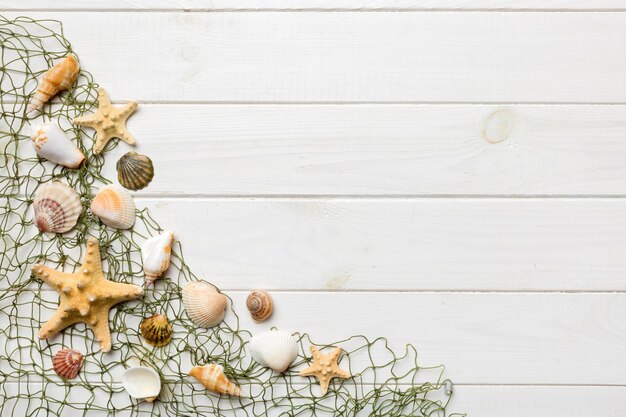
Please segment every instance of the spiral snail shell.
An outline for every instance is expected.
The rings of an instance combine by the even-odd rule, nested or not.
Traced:
[[[246,305],[253,319],[258,323],[264,322],[272,315],[273,309],[273,302],[269,293],[264,290],[253,290],[249,295],[246,302]]]

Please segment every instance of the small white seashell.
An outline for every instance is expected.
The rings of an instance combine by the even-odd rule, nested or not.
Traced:
[[[148,402],[154,401],[159,395],[161,388],[161,381],[157,372],[151,368],[140,366],[136,366],[127,369],[122,376],[122,384],[131,397]]]
[[[174,235],[170,230],[146,240],[142,246],[141,252],[143,264],[143,268],[145,275],[146,287],[148,287],[159,277],[165,272],[169,266],[171,255],[171,248],[173,243]]]
[[[43,232],[64,233],[70,230],[75,226],[82,211],[82,207],[80,198],[74,189],[65,184],[56,181],[41,186],[37,191],[34,198],[33,203],[35,214],[35,222],[38,228]]]
[[[34,129],[31,137],[34,149],[39,156],[48,160],[51,162],[71,168],[77,168],[85,158],[83,154],[73,143],[66,133],[55,124],[48,122]]]
[[[124,188],[114,185],[108,185],[98,192],[92,201],[91,206],[92,212],[105,224],[116,229],[129,229],[135,224],[135,205],[131,194]]]
[[[271,330],[256,335],[252,337],[249,343],[249,352],[254,360],[263,366],[270,368],[279,373],[284,372],[296,358],[298,351],[296,337],[284,331]]]
[[[203,281],[194,281],[186,284],[183,289],[183,303],[187,314],[194,323],[200,327],[209,328],[218,325],[224,318],[227,305],[227,297],[217,291],[215,287],[207,282]]]

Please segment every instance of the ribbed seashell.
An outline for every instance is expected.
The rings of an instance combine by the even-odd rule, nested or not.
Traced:
[[[74,189],[65,184],[55,181],[41,186],[37,191],[34,198],[33,203],[35,214],[35,223],[41,232],[62,233],[67,232],[75,226],[82,211],[82,207],[80,198]]]
[[[133,152],[128,152],[119,159],[116,165],[118,173],[118,182],[124,187],[131,190],[139,190],[144,188],[152,181],[154,174],[153,164],[150,158],[144,155]]]
[[[241,389],[235,384],[228,380],[228,379],[224,374],[224,370],[221,365],[213,364],[208,364],[203,366],[196,366],[190,370],[189,374],[197,379],[210,391],[221,394],[226,394],[234,396],[241,396]]]
[[[92,212],[105,224],[116,229],[128,229],[134,225],[135,221],[135,205],[131,194],[123,188],[115,185],[108,185],[98,192],[92,201],[91,206]]]
[[[85,158],[84,154],[74,145],[72,141],[64,131],[54,123],[47,122],[33,129],[33,133],[31,137],[34,149],[39,156],[51,162],[70,168],[78,168]]]
[[[143,320],[140,325],[140,330],[142,335],[147,342],[156,347],[166,346],[171,340],[172,334],[172,328],[166,316],[161,314],[157,314]]]
[[[249,352],[254,360],[263,366],[270,368],[279,373],[284,372],[296,358],[298,351],[296,338],[287,332],[275,330],[271,330],[259,334],[252,337],[249,343]]]
[[[159,277],[165,272],[169,266],[171,255],[171,248],[173,243],[174,235],[170,230],[146,240],[142,246],[141,252],[145,277],[146,287],[148,287]]]
[[[272,299],[270,295],[267,291],[263,290],[253,290],[249,295],[246,302],[246,305],[252,317],[256,322],[260,323],[268,319],[272,315],[273,309],[273,303]]]
[[[148,402],[154,401],[159,395],[161,388],[161,380],[158,373],[151,368],[140,366],[136,366],[127,369],[122,376],[122,384],[131,397]]]
[[[217,291],[214,286],[204,281],[194,281],[186,284],[183,289],[183,303],[187,314],[192,321],[199,327],[208,328],[218,325],[224,318],[227,305],[227,297]]]
[[[38,85],[34,95],[29,102],[28,109],[29,113],[39,109],[54,96],[58,93],[70,87],[76,80],[80,70],[79,64],[73,55],[69,55],[62,61],[58,63],[44,73]]]
[[[67,348],[64,348],[56,353],[53,359],[53,369],[62,379],[71,379],[76,377],[82,367],[84,360],[84,356],[79,352],[75,350]]]

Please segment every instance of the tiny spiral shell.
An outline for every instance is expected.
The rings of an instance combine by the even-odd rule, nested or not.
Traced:
[[[39,109],[55,95],[61,91],[69,88],[77,79],[80,68],[77,60],[73,55],[69,55],[62,61],[58,63],[44,73],[38,85],[34,95],[29,103],[28,108],[29,113]]]
[[[272,299],[270,295],[267,291],[263,290],[253,290],[249,295],[246,302],[247,307],[253,319],[258,323],[264,322],[266,320],[272,315],[273,309],[273,303]]]
[[[157,314],[143,320],[140,325],[140,330],[142,335],[147,342],[156,347],[166,346],[171,340],[172,334],[172,328],[166,316],[161,314]]]
[[[84,357],[81,353],[75,350],[67,348],[64,348],[56,353],[53,359],[53,369],[62,379],[71,379],[76,377],[83,365]]]

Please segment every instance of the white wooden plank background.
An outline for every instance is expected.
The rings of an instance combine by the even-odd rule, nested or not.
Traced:
[[[388,336],[394,344],[415,343],[427,364],[446,363],[448,376],[458,383],[453,409],[475,416],[581,417],[590,415],[621,416],[626,405],[626,368],[622,357],[625,341],[626,277],[626,106],[626,5],[623,1],[507,0],[480,2],[476,0],[272,1],[32,1],[0,1],[0,10],[21,10],[17,14],[60,19],[82,63],[117,101],[139,99],[143,104],[129,124],[141,144],[137,149],[153,157],[158,172],[151,187],[137,194],[138,205],[150,208],[161,224],[175,230],[196,273],[228,290],[240,307],[248,289],[260,286],[273,289],[279,309],[269,325],[304,328],[318,338],[340,338],[356,333]],[[315,323],[321,313],[337,317],[338,326],[325,330]],[[105,170],[112,179],[116,157],[129,148],[123,145],[110,156]],[[251,323],[242,312],[245,328],[261,329]]]

